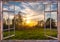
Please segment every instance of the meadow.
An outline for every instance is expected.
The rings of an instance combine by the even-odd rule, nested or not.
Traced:
[[[24,30],[26,29],[22,30],[16,30],[15,29],[15,36],[7,39],[11,40],[9,39],[14,40],[48,40],[53,38],[49,38],[45,36],[45,33],[46,32],[46,34],[54,37],[57,37],[57,31],[54,29],[53,28],[50,32],[48,28],[46,31],[45,30],[44,32],[44,28],[36,28],[32,29],[28,29]],[[6,32],[4,32],[4,36],[5,36],[9,33]],[[14,32],[12,31],[11,32],[12,35]],[[53,32],[52,33],[52,31],[53,31]]]

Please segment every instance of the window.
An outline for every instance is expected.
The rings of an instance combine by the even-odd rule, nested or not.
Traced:
[[[45,8],[45,9],[47,8],[48,8],[47,11],[45,10],[45,18],[46,24],[45,22],[46,26],[45,24],[46,32],[46,34],[47,36],[52,38],[57,39],[57,3],[51,3],[49,4],[45,4],[50,6]]]
[[[15,12],[14,5],[15,4],[10,4],[13,2],[9,3],[11,2],[7,2],[6,4],[3,4],[3,39],[6,39],[15,35],[15,26],[14,21],[15,23],[15,17],[14,19],[15,15],[13,14],[15,14],[14,10]]]
[[[4,38],[2,39],[5,39],[15,35],[16,34],[17,39],[44,39],[44,40],[47,39],[57,39],[57,5],[58,7],[57,3],[48,2],[44,3],[46,2],[8,2],[5,4],[3,4],[3,36]],[[46,34],[46,38],[45,36]],[[15,33],[15,31],[16,31],[16,32]],[[25,32],[26,32],[26,33],[25,34]],[[21,34],[18,34],[19,33]],[[28,33],[28,34],[27,35],[27,33]],[[32,37],[29,37],[30,36]],[[37,38],[35,38],[35,37],[36,37]],[[16,38],[15,37],[15,39],[16,39]]]

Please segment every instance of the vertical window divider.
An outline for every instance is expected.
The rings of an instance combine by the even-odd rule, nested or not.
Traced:
[[[46,35],[46,30],[45,19],[45,8],[46,4],[44,4],[44,35]]]
[[[50,32],[52,28],[51,27],[51,2],[50,5]]]
[[[1,17],[1,29],[2,27],[1,31],[2,29],[2,33],[1,36],[2,34],[1,41],[3,38],[3,2],[1,0],[1,14],[2,12]]]
[[[13,7],[14,5],[14,37],[15,35],[15,1]]]
[[[57,32],[58,34],[58,0],[57,2]],[[58,35],[57,36],[57,38],[59,38]]]
[[[9,11],[8,14],[8,25],[9,37],[10,35],[10,22],[9,15]],[[9,6],[10,6],[8,3],[8,8],[9,10]]]

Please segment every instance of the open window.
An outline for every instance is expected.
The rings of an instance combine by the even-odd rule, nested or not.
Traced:
[[[3,11],[2,9],[3,15],[3,39],[6,39],[15,35],[15,14],[14,16],[15,13],[14,4],[13,4],[9,2],[5,3],[3,3]]]
[[[58,4],[56,2],[52,3],[53,2],[20,2],[16,1],[18,2],[11,1],[10,3],[10,1],[6,3],[3,3],[3,39],[9,38],[15,35],[16,33],[16,38],[14,39],[45,39],[43,40],[48,39],[57,39],[57,10],[58,6],[57,8]]]
[[[47,6],[47,10],[45,10],[45,20],[46,24],[45,22],[46,26],[45,24],[46,32],[46,36],[51,37],[49,38],[57,39],[57,33],[58,35],[57,30],[57,13],[58,9],[57,11],[58,5],[55,1],[54,3],[46,4],[44,5],[46,6],[45,9]]]

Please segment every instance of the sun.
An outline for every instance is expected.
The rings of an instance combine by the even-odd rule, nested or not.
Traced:
[[[26,24],[30,24],[31,22],[32,21],[28,20],[27,19]]]
[[[32,27],[37,25],[37,22],[32,20],[27,20],[26,23],[26,25]]]
[[[32,20],[32,19],[28,17],[29,18],[23,18],[23,25],[26,26],[32,27],[37,25],[39,23],[35,20]]]

